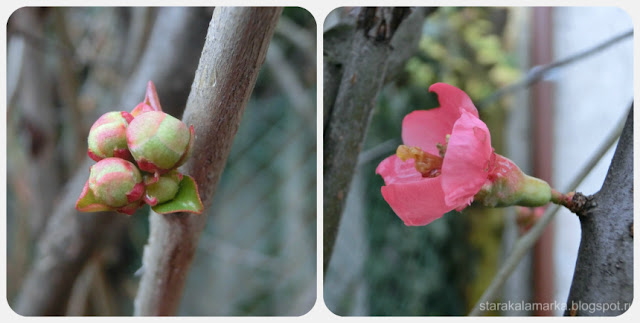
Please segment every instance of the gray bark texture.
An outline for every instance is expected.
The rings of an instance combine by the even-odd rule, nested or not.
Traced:
[[[328,267],[349,188],[377,97],[388,76],[388,67],[394,56],[403,51],[412,51],[417,43],[418,37],[403,37],[403,42],[393,43],[395,35],[410,33],[413,27],[421,26],[424,16],[424,10],[414,10],[414,14],[410,14],[412,10],[408,8],[360,8],[355,28],[343,24],[325,33],[324,114],[324,155],[323,210],[324,214],[323,235],[323,265],[325,274]],[[406,25],[406,20],[413,21]],[[420,34],[413,31],[414,36]]]
[[[622,314],[627,310],[633,299],[633,105],[630,111],[604,183],[599,192],[592,196],[586,213],[580,215],[582,234],[574,276],[567,304],[565,315],[576,316],[613,316]]]
[[[252,91],[260,68],[264,62],[270,41],[282,9],[277,8],[220,7],[214,11],[184,114],[183,121],[188,125],[194,125],[196,137],[191,159],[179,170],[193,177],[196,181],[205,210],[202,214],[178,213],[161,215],[150,212],[150,236],[143,255],[143,272],[134,306],[135,315],[176,315],[188,271],[193,259],[198,241],[206,222],[206,213],[211,205],[217,184],[222,173],[243,113]]]
[[[73,284],[88,259],[100,246],[112,242],[113,237],[126,228],[128,217],[110,212],[82,213],[75,210],[75,203],[89,175],[89,168],[94,162],[86,157],[64,188],[38,242],[32,266],[26,276],[13,308],[19,314],[28,316],[61,315],[65,313]],[[160,36],[153,36],[137,69],[126,84],[124,89],[130,89],[122,95],[120,107],[124,110],[131,109],[144,99],[144,91],[149,80],[155,80],[157,91],[161,94],[174,91],[176,100],[180,98],[179,93],[183,93],[182,100],[186,100],[187,94],[172,82],[168,75],[181,75],[190,71],[192,78],[196,67],[196,62],[185,59],[191,56],[187,48],[197,53],[202,46],[180,43],[185,46],[175,46],[162,51],[158,50],[158,41],[164,41]],[[208,20],[198,19],[200,8],[168,8],[160,10],[153,34],[159,34],[170,39],[191,39],[195,33],[204,37]],[[174,111],[180,111],[164,101],[162,105]],[[171,20],[172,24],[162,23]]]

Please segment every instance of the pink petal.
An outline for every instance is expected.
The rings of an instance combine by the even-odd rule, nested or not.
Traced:
[[[408,226],[415,226],[426,225],[439,218],[452,209],[444,203],[444,195],[441,184],[441,177],[425,178],[415,182],[399,184],[390,184],[381,188],[381,192],[384,198],[394,211],[403,221]]]
[[[158,96],[156,90],[154,83],[151,81],[149,81],[147,86],[144,103],[146,103],[155,111],[162,111],[162,110]]]
[[[396,155],[392,155],[381,162],[377,168],[376,173],[382,176],[387,186],[382,187],[381,191],[384,198],[398,216],[403,220],[406,225],[425,225],[443,216],[443,214],[452,210],[444,202],[444,194],[442,190],[441,181],[440,177],[430,178],[423,178],[421,174],[415,170],[413,158],[403,163]]]
[[[440,107],[444,109],[455,110],[463,109],[477,117],[479,117],[478,112],[475,106],[472,101],[466,93],[458,88],[454,86],[444,83],[436,83],[430,86],[429,91],[437,93]]]
[[[134,118],[143,113],[151,111],[155,111],[152,107],[144,102],[141,102],[131,111],[130,116],[134,117]]]
[[[471,113],[464,111],[459,119],[454,125],[443,163],[442,172],[442,183],[446,204],[453,208],[460,209],[471,203],[475,194],[481,189],[487,179],[489,162],[493,152],[489,130],[484,122]]]
[[[416,146],[420,148],[424,151],[438,156],[437,143],[444,144],[446,141],[446,135],[450,134],[456,119],[459,117],[459,112],[449,109],[436,108],[428,110],[416,110],[404,117],[402,128],[402,137],[404,145],[412,146]]]
[[[463,111],[467,111],[478,117],[478,112],[471,100],[465,92],[453,86],[443,83],[435,83],[428,90],[437,93],[440,107],[428,110],[418,110],[409,114],[404,118],[402,128],[402,138],[405,145],[420,147],[424,151],[438,156],[438,151],[436,144],[445,144],[447,134],[451,134],[453,126]]]
[[[410,159],[404,162],[395,155],[393,155],[388,157],[379,164],[376,170],[376,174],[382,175],[386,185],[408,183],[422,180],[422,176],[415,168],[413,159]]]

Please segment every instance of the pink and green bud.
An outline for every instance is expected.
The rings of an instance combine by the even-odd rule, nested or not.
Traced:
[[[510,160],[500,155],[496,154],[495,160],[491,162],[488,180],[479,192],[475,195],[474,199],[489,207],[498,207],[515,205],[531,207],[543,206],[551,201],[552,195],[552,191],[548,183],[540,179],[526,175]]]
[[[194,137],[195,138],[193,125],[189,128],[181,121],[161,111],[150,111],[141,114],[134,118],[127,128],[126,132],[127,144],[132,155],[141,170],[152,173],[163,174],[182,165],[189,157]]]
[[[104,158],[91,167],[89,178],[83,189],[81,195],[76,204],[76,209],[83,212],[112,211],[116,211],[132,215],[141,204],[145,191],[142,175],[134,164],[128,161],[118,158]]]
[[[139,104],[132,110],[131,115],[135,117],[143,113],[151,111],[162,111],[162,109],[156,90],[155,86],[152,81],[148,81],[147,87],[144,101]]]
[[[130,113],[134,118],[143,113],[151,111],[155,111],[152,107],[144,102],[140,102]]]
[[[171,200],[175,197],[179,190],[183,175],[177,171],[173,170],[166,174],[158,177],[151,175],[145,175],[144,180],[146,189],[145,192],[144,201],[151,206],[164,203]]]
[[[109,112],[101,116],[92,126],[89,132],[88,141],[88,154],[94,161],[99,161],[105,158],[114,157],[130,160],[133,160],[127,146],[126,135],[126,130],[129,123],[133,120],[133,116],[127,112],[122,111],[118,112]]]

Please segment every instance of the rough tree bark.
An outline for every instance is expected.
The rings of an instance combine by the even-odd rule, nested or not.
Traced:
[[[183,121],[188,125],[194,124],[196,136],[192,158],[181,168],[182,172],[191,175],[197,182],[205,210],[210,207],[216,187],[222,172],[242,115],[254,86],[259,70],[265,59],[268,46],[282,8],[251,8],[245,7],[227,8],[215,9],[184,114]],[[150,236],[143,255],[143,274],[134,306],[136,315],[174,315],[177,310],[188,271],[194,256],[198,240],[207,219],[206,212],[200,215],[185,213],[161,215],[150,212]]]
[[[323,208],[324,212],[323,237],[323,265],[325,274],[329,264],[347,194],[377,96],[387,77],[387,68],[392,56],[398,51],[411,47],[411,42],[399,44],[397,50],[390,44],[398,29],[410,14],[411,8],[361,8],[359,12],[355,29],[351,31],[348,27],[340,27],[337,31],[335,46],[325,45],[325,79],[324,108],[325,112],[324,123],[324,157]],[[423,11],[419,10],[417,15],[424,17]],[[422,18],[415,21],[421,24]],[[334,84],[339,84],[337,90]]]
[[[123,229],[127,222],[126,216],[106,212],[96,213],[80,213],[75,210],[75,203],[88,177],[88,169],[94,162],[86,158],[66,185],[38,242],[36,253],[32,267],[27,274],[13,308],[20,315],[61,315],[65,313],[66,307],[74,281],[87,260],[105,239],[105,235],[115,234]],[[162,95],[172,91],[178,93],[176,84],[167,75],[181,75],[190,71],[192,77],[196,67],[196,61],[187,60],[199,52],[200,46],[189,42],[198,34],[204,39],[208,19],[199,19],[201,8],[167,8],[161,10],[151,38],[138,67],[124,87],[131,90],[121,97],[121,109],[132,108],[144,98],[144,90],[149,79],[156,81],[156,89]],[[165,50],[158,50],[159,42],[165,42],[167,38],[184,40]],[[164,99],[163,105],[168,107],[173,106]],[[183,89],[182,102],[186,99],[187,95]],[[162,23],[170,20],[171,24]],[[179,111],[176,107],[170,110]]]
[[[581,240],[574,276],[568,300],[565,315],[596,316],[612,316],[624,313],[633,300],[633,132],[633,106],[632,106],[602,188],[590,199],[587,212],[579,216],[582,231]],[[604,306],[616,306],[608,309]]]

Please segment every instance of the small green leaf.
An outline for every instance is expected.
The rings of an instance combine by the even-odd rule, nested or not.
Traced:
[[[152,207],[153,211],[159,214],[163,214],[181,212],[185,212],[201,214],[203,210],[203,205],[200,198],[197,186],[194,179],[185,174],[182,180],[179,185],[180,185],[179,191],[173,199],[164,203]]]
[[[113,209],[101,203],[95,196],[89,186],[87,181],[84,186],[83,190],[79,198],[76,203],[76,210],[83,212],[91,212],[108,211]]]

